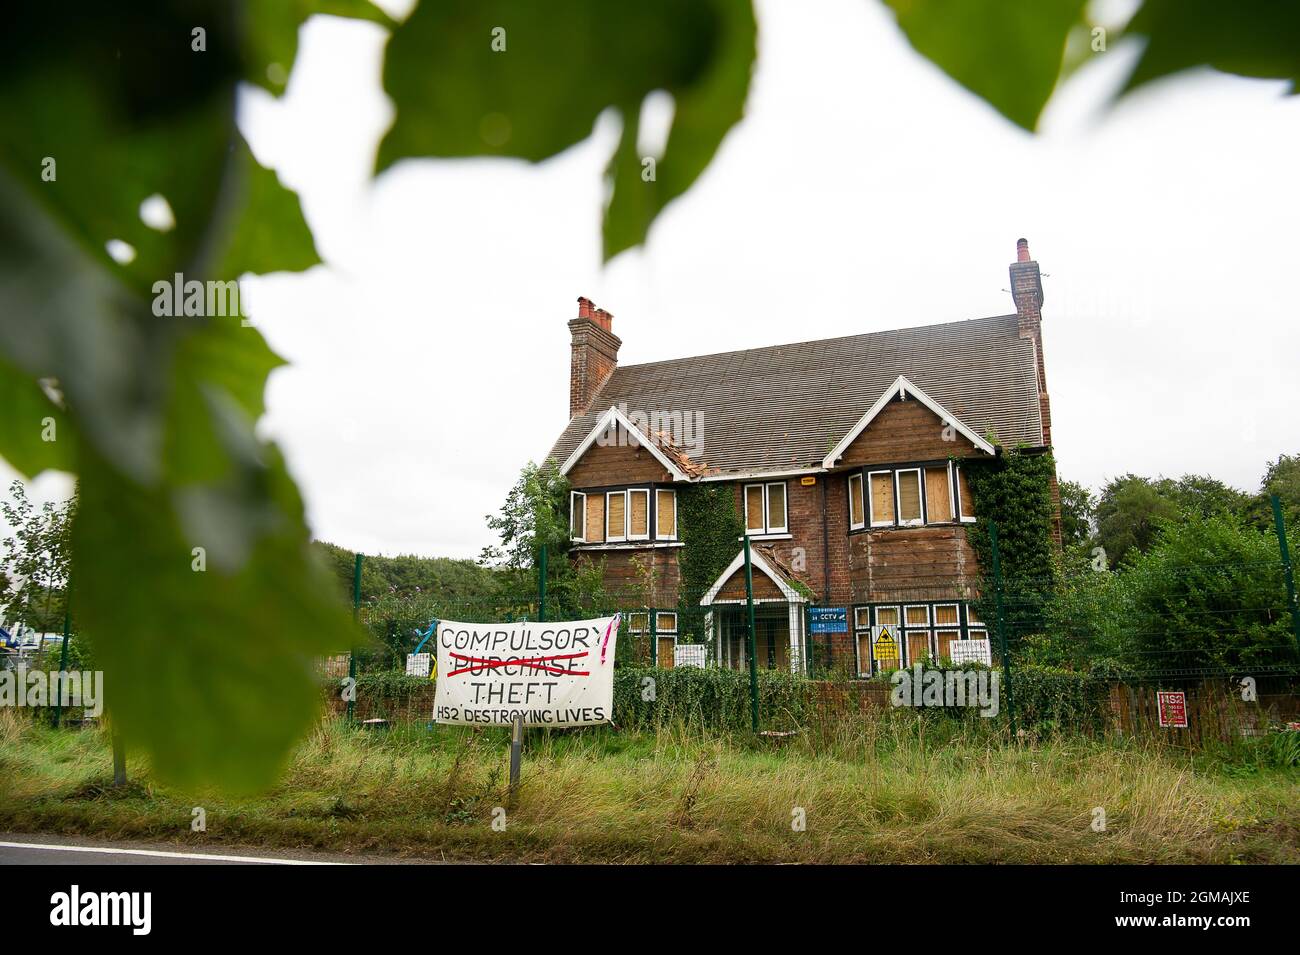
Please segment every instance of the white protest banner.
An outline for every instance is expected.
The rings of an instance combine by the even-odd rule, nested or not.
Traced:
[[[521,715],[525,726],[565,727],[602,724],[612,721],[614,661],[619,615],[583,621],[482,624],[440,621],[437,630],[437,678],[434,717],[437,722],[464,725],[511,725]]]

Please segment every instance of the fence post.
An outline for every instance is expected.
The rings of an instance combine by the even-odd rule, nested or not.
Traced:
[[[805,672],[808,678],[814,678],[814,670],[813,655],[814,643],[811,628],[812,620],[811,613],[812,605],[805,603],[804,610],[805,642]]]
[[[547,547],[544,543],[540,548],[538,564],[538,622],[544,622],[546,617],[547,576],[548,556]]]
[[[744,540],[745,578],[747,605],[748,631],[747,641],[750,677],[751,715],[752,730],[757,734],[759,723],[756,648],[756,626],[753,593],[751,549],[749,534],[745,533]]]
[[[355,644],[349,654],[349,686],[350,694],[347,704],[347,720],[350,724],[354,721],[355,711],[356,683],[357,670],[356,665]],[[363,559],[363,554],[359,552],[355,554],[353,584],[353,617],[354,623],[359,623],[359,614]]]
[[[1001,571],[997,526],[995,522],[990,522],[990,534],[992,550],[992,559],[996,601],[996,625],[998,633],[1008,716],[1013,740],[1017,738],[1017,731],[1012,689],[1011,668],[1008,647],[1004,607],[1003,582]]]
[[[64,690],[68,686],[67,677],[67,672],[70,632],[70,585],[65,582],[65,612],[63,626],[63,639],[60,656],[59,683],[56,699],[53,724],[56,729],[60,727]]]
[[[1293,637],[1296,643],[1297,654],[1300,654],[1300,606],[1297,602],[1297,596],[1293,568],[1290,557],[1285,525],[1279,497],[1275,494],[1270,495],[1270,499],[1283,567],[1287,596],[1288,608],[1291,616]]]

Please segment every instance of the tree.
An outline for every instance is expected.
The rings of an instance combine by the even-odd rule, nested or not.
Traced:
[[[1097,543],[1104,549],[1109,566],[1120,567],[1131,552],[1139,553],[1148,549],[1156,537],[1160,521],[1173,519],[1178,513],[1177,505],[1164,496],[1151,480],[1132,474],[1128,474],[1108,482],[1099,496],[1096,509]]]
[[[1125,655],[1134,669],[1232,668],[1287,664],[1296,658],[1275,536],[1223,516],[1204,517],[1185,513],[1180,521],[1164,523],[1158,540],[1147,553],[1134,556],[1119,578],[1118,606],[1126,633]]]
[[[1251,520],[1256,526],[1271,530],[1275,526],[1271,503],[1271,495],[1278,496],[1286,526],[1290,530],[1300,529],[1300,455],[1281,454],[1277,460],[1269,463],[1262,479],[1260,491],[1250,500],[1247,510]]]
[[[1180,511],[1193,513],[1203,517],[1221,516],[1236,520],[1245,516],[1251,500],[1249,495],[1207,475],[1186,475],[1176,480],[1163,478],[1153,483],[1156,491],[1174,504]]]
[[[1061,504],[1062,534],[1063,546],[1079,548],[1088,542],[1092,534],[1092,526],[1096,505],[1092,492],[1086,487],[1078,482],[1063,480],[1059,482]]]
[[[486,516],[488,526],[499,534],[500,546],[485,547],[479,561],[504,567],[515,571],[535,566],[542,546],[547,546],[549,556],[556,557],[566,552],[569,546],[569,481],[559,473],[558,463],[551,459],[540,465],[530,462],[525,466],[498,514]]]
[[[10,499],[0,502],[0,513],[12,531],[3,541],[4,552],[0,559],[0,617],[37,632],[61,631],[66,606],[68,577],[70,563],[69,528],[76,506],[76,496],[62,503],[46,502],[38,509],[27,496],[26,486],[16,479],[9,487]]]

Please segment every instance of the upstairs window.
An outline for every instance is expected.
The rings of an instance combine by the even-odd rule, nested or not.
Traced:
[[[570,536],[573,541],[580,543],[586,541],[586,521],[587,513],[586,494],[579,492],[571,492],[570,499]]]
[[[631,489],[627,492],[629,497],[626,536],[628,540],[648,540],[650,536],[650,521],[649,506],[650,495],[648,489]]]
[[[848,481],[849,507],[849,515],[850,529],[860,529],[865,526],[863,484],[863,477],[860,473],[850,475]]]
[[[627,491],[615,491],[606,493],[605,526],[605,540],[609,542],[621,542],[627,540]]]
[[[932,524],[948,524],[958,521],[970,523],[975,520],[968,487],[960,466],[950,463],[942,465],[916,466],[875,470],[849,475],[849,530],[900,526],[905,527]]]
[[[672,490],[657,489],[655,509],[656,517],[656,537],[660,540],[677,540],[677,507],[676,492]]]
[[[763,534],[784,533],[788,530],[786,487],[784,482],[745,485],[743,489],[744,510],[747,533],[751,535]]]
[[[924,519],[921,488],[921,472],[919,468],[895,471],[898,524],[905,526],[924,524]]]
[[[891,471],[875,471],[868,474],[868,481],[870,489],[870,521],[872,527],[891,526],[895,523],[895,490]]]
[[[965,473],[960,466],[954,466],[958,494],[960,518],[962,522],[973,522],[977,519],[974,512],[973,501]]]
[[[676,490],[653,489],[649,487],[635,487],[602,492],[572,491],[570,495],[570,533],[573,543],[624,543],[656,540],[677,541]]]

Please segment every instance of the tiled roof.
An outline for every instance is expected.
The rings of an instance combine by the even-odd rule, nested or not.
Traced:
[[[1019,337],[1016,314],[617,367],[586,412],[570,422],[549,454],[563,463],[611,405],[625,405],[628,412],[699,414],[701,449],[690,458],[718,474],[814,468],[900,374],[905,376],[981,437],[991,432],[1002,446],[1041,445],[1042,434],[1033,343]]]

